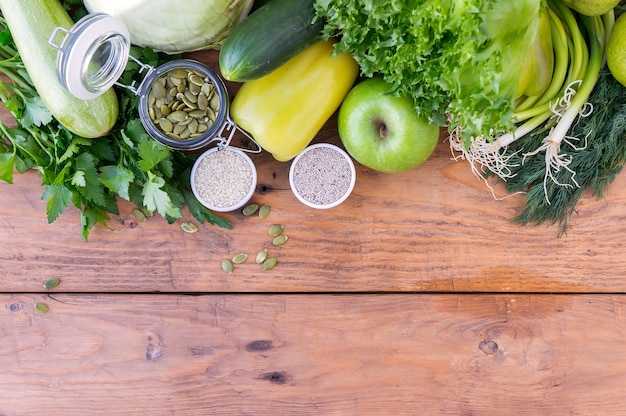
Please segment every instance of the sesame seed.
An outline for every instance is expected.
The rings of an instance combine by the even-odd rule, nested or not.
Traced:
[[[252,185],[253,177],[252,169],[247,160],[236,152],[226,149],[208,153],[197,165],[194,178],[196,190],[200,199],[209,205],[220,208],[224,208],[233,206],[241,202],[247,195]]]

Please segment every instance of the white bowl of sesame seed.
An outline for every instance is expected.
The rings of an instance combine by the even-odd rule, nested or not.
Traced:
[[[291,165],[289,175],[290,186],[297,199],[307,206],[318,209],[326,209],[335,207],[344,202],[353,191],[356,181],[356,172],[354,163],[349,155],[342,149],[337,146],[326,143],[318,143],[309,146],[296,156]]]
[[[257,172],[254,163],[246,153],[236,148],[228,147],[221,149],[214,147],[201,154],[197,159],[192,167],[190,181],[192,190],[199,202],[212,211],[225,212],[237,210],[246,204],[251,198],[256,188],[257,182]]]

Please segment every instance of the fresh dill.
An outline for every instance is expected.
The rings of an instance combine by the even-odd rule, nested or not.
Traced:
[[[508,192],[526,192],[524,207],[512,221],[522,224],[559,224],[559,236],[566,232],[570,217],[576,212],[576,205],[585,191],[589,191],[598,198],[603,198],[608,186],[622,169],[626,159],[626,92],[623,86],[617,82],[605,66],[601,71],[594,89],[589,97],[588,102],[593,108],[593,112],[586,117],[580,117],[572,126],[568,136],[579,138],[576,142],[563,143],[561,150],[570,161],[567,169],[560,169],[554,172],[554,180],[545,181],[546,169],[544,154],[532,154],[541,144],[550,131],[543,128],[538,129],[526,137],[511,144],[506,151],[510,166],[511,174],[504,183]]]

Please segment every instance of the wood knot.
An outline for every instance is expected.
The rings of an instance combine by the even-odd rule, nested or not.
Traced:
[[[246,351],[252,352],[265,351],[273,348],[273,344],[272,341],[268,340],[258,340],[250,342],[246,347]]]
[[[16,303],[11,303],[5,306],[7,308],[9,312],[13,313],[17,312],[21,309],[20,304]]]
[[[262,375],[261,375],[260,379],[268,381],[274,384],[283,385],[288,383],[290,379],[290,378],[286,373],[282,372],[269,372],[271,373],[266,373]]]
[[[164,355],[166,349],[162,337],[157,333],[155,338],[151,335],[148,336],[148,344],[146,350],[146,361],[154,361],[158,359]]]
[[[490,355],[495,354],[497,353],[499,348],[497,343],[491,340],[484,340],[480,342],[478,346],[481,351],[486,354]]]

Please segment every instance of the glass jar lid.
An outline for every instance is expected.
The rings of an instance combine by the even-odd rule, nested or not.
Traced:
[[[69,30],[59,27],[54,30],[49,39],[49,44],[58,50],[57,61],[57,75],[60,82],[77,98],[87,100],[95,98],[107,91],[114,85],[122,74],[129,58],[131,44],[129,31],[125,24],[119,19],[103,13],[94,13],[87,15],[81,19]],[[58,44],[56,39],[61,36],[59,32],[65,33]]]

